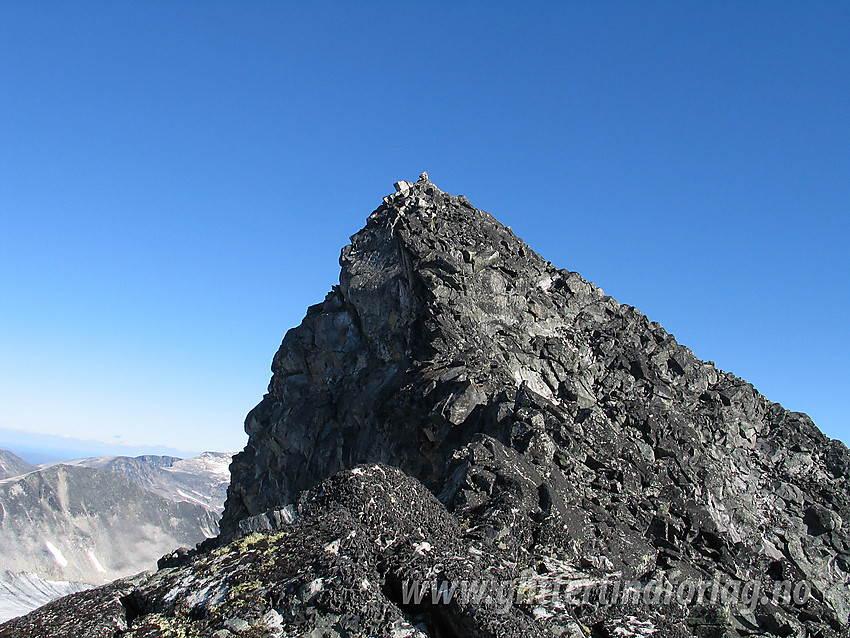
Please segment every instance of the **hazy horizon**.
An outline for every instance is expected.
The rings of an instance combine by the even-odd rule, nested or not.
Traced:
[[[85,458],[108,456],[126,456],[133,457],[145,455],[173,456],[183,458],[190,458],[206,452],[236,453],[240,450],[215,450],[211,449],[181,450],[165,445],[130,445],[116,442],[89,440],[0,428],[0,449],[8,450],[32,465]]]

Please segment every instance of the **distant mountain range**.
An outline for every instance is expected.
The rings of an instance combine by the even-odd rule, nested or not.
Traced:
[[[122,475],[132,482],[149,491],[175,502],[183,501],[201,505],[218,513],[222,512],[230,479],[229,466],[231,455],[227,453],[206,452],[198,456],[188,459],[181,459],[177,457],[146,455],[137,457],[111,456],[67,461],[62,464],[112,471]]]
[[[208,452],[190,459],[150,455],[135,457],[112,456],[75,460],[35,467],[5,449],[0,452],[0,494],[0,622],[26,612],[56,597],[111,580],[155,568],[157,559],[179,546],[191,547],[216,533],[228,483],[230,454]]]
[[[125,444],[116,439],[110,442],[75,438],[71,436],[60,436],[0,427],[0,449],[12,450],[18,456],[32,464],[63,462],[68,459],[76,459],[117,455],[131,457],[143,455],[157,455],[189,458],[197,455],[199,451],[180,450],[172,447],[159,445],[141,445]]]

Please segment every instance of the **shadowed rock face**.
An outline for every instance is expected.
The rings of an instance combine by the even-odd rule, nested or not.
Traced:
[[[810,579],[824,617],[846,624],[850,607],[848,450],[821,434],[806,415],[790,412],[764,398],[749,384],[698,359],[658,325],[630,306],[619,304],[577,274],[554,268],[491,216],[423,179],[387,198],[342,252],[340,283],[321,304],[310,308],[301,325],[289,331],[274,359],[270,391],[245,420],[250,443],[235,461],[222,529],[230,532],[238,519],[283,505],[336,470],[375,460],[395,466],[424,482],[456,513],[477,523],[482,534],[498,537],[521,558],[556,549],[564,560],[594,562],[631,576],[679,572],[697,577],[721,574],[744,578],[782,571]],[[800,620],[782,616],[782,627],[796,627]]]
[[[507,442],[511,425],[498,410],[512,405],[512,395],[522,384],[544,397],[572,397],[585,407],[594,403],[592,369],[570,369],[589,355],[586,330],[609,312],[619,313],[620,307],[576,274],[555,270],[486,212],[474,209],[466,200],[443,193],[425,179],[391,197],[371,215],[366,226],[342,252],[340,283],[321,304],[310,308],[301,326],[289,331],[274,359],[269,393],[245,420],[251,441],[232,467],[233,480],[223,525],[287,501],[332,472],[365,461],[387,461],[434,486],[442,479],[447,459],[479,432],[491,433]],[[645,322],[638,312],[624,313]]]
[[[121,598],[124,624],[116,635],[163,636],[171,632],[301,636],[729,636],[760,635],[822,637],[846,633],[850,602],[850,451],[821,434],[806,415],[789,412],[759,395],[751,385],[706,363],[635,309],[618,303],[578,275],[552,267],[488,214],[439,190],[425,177],[415,184],[401,183],[342,252],[340,284],[287,335],[275,357],[269,392],[245,420],[250,443],[234,460],[219,550],[165,561],[166,568],[128,593],[99,591],[104,609]],[[767,590],[805,582],[812,594],[795,600],[741,596],[691,603],[654,597],[605,598],[599,588],[613,583],[673,589],[712,582],[747,583]],[[514,598],[504,605],[492,597],[446,604],[404,601],[404,587],[430,580],[445,584],[513,583]],[[50,617],[36,611],[0,637],[50,626]],[[558,583],[560,596],[537,595]],[[582,599],[564,597],[572,591],[590,592]],[[296,502],[299,519],[290,527],[291,514]]]

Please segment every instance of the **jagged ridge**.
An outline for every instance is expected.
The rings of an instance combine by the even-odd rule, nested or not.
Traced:
[[[850,501],[848,497],[850,451],[821,434],[806,415],[789,412],[761,396],[751,385],[703,361],[635,309],[618,303],[576,274],[554,268],[483,210],[438,190],[425,175],[415,184],[401,182],[342,253],[340,284],[287,335],[274,359],[269,392],[245,420],[250,443],[235,459],[222,528],[224,545],[212,553],[167,559],[168,568],[126,596],[126,585],[117,586],[130,613],[126,635],[165,636],[165,629],[306,635],[319,626],[329,635],[441,636],[616,635],[694,636],[793,635],[822,638],[845,632],[850,611]],[[687,580],[738,579],[761,584],[808,581],[813,595],[805,603],[765,601],[659,607],[642,600],[608,606],[595,598],[579,604],[520,598],[494,618],[486,601],[444,609],[428,605],[407,607],[397,600],[397,586],[410,579],[445,576],[450,584],[484,574],[505,581],[520,572],[549,581],[568,574],[570,582],[593,583],[610,580],[674,586]],[[249,543],[280,546],[268,559],[292,576],[279,589],[281,575],[269,576],[237,536],[255,529]],[[316,550],[314,543],[347,527],[356,534]],[[286,525],[298,498],[297,539],[273,528]],[[219,588],[229,605],[208,604],[209,588]],[[367,591],[361,579],[388,578],[380,590]],[[250,594],[238,586],[247,572],[258,583]],[[17,627],[35,627],[50,616],[24,618]],[[417,491],[415,478],[424,483],[440,503]],[[469,562],[460,559],[469,553],[490,558]]]
[[[227,532],[239,518],[281,506],[331,473],[364,462],[380,461],[398,467],[426,483],[455,511],[492,525],[494,536],[510,529],[508,543],[533,556],[544,543],[556,543],[570,559],[606,556],[615,568],[636,576],[656,569],[703,575],[717,572],[757,575],[782,566],[811,578],[817,595],[834,622],[845,623],[850,612],[848,591],[847,476],[850,463],[846,447],[822,435],[806,415],[789,412],[761,396],[751,385],[696,358],[661,327],[630,306],[621,305],[575,273],[554,268],[487,213],[439,190],[425,177],[415,184],[401,182],[342,253],[340,284],[288,334],[275,358],[269,393],[245,421],[250,443],[236,459],[223,526]],[[526,517],[492,512],[504,495],[498,472],[465,445],[489,436],[488,446],[512,448],[535,467]]]

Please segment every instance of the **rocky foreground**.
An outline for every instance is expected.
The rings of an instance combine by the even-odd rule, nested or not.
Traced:
[[[178,552],[162,561],[160,571],[62,599],[0,627],[0,636],[505,636],[792,636],[818,638],[847,635],[850,599],[850,451],[824,436],[805,414],[789,412],[761,396],[750,384],[703,361],[635,309],[618,303],[576,274],[554,268],[483,210],[438,190],[424,175],[417,183],[401,182],[342,253],[340,284],[287,335],[274,359],[270,391],[245,421],[250,443],[234,462],[220,538],[191,552]]]

